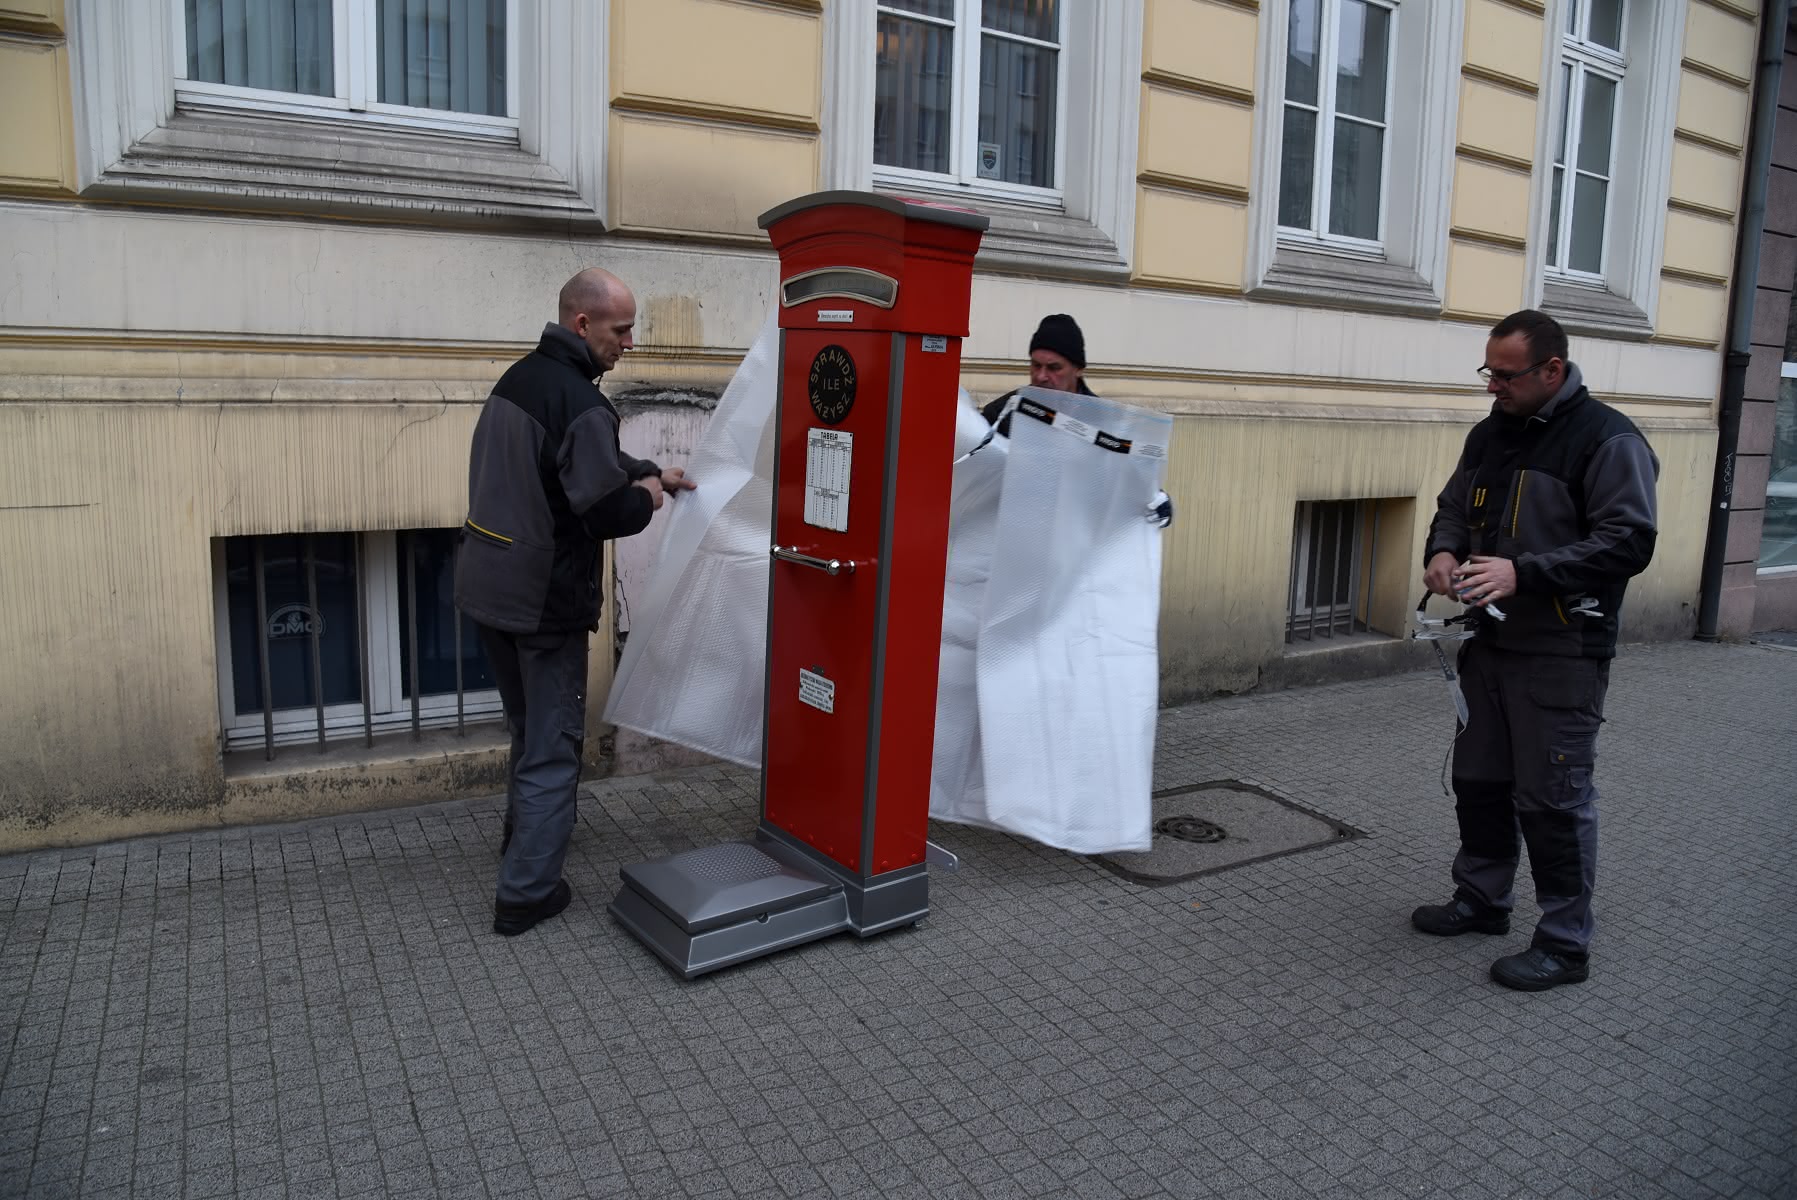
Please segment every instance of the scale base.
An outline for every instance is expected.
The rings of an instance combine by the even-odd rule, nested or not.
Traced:
[[[864,879],[798,842],[783,831],[763,823],[752,841],[727,842],[621,868],[622,887],[607,909],[614,918],[685,979],[847,930],[865,937],[917,921],[928,913],[928,875],[925,863]]]

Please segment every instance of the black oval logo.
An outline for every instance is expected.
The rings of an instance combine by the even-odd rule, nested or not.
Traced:
[[[822,348],[813,359],[808,376],[808,394],[811,406],[818,419],[829,425],[836,425],[845,419],[851,410],[855,399],[857,383],[855,364],[849,353],[839,345],[831,344]]]

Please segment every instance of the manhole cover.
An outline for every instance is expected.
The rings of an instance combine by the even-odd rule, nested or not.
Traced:
[[[1222,826],[1202,818],[1188,815],[1163,817],[1153,824],[1153,833],[1174,838],[1181,841],[1196,843],[1214,843],[1222,841],[1227,837],[1227,831]]]
[[[1318,847],[1363,835],[1357,830],[1262,787],[1237,780],[1216,780],[1157,792],[1153,798],[1152,845],[1148,851],[1098,856],[1110,870],[1132,881],[1154,885],[1174,883],[1212,872]]]

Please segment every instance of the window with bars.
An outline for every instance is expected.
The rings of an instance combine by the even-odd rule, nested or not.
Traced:
[[[453,566],[459,532],[451,528],[392,532],[291,534],[226,538],[213,543],[221,714],[227,749],[260,745],[271,759],[277,746],[360,737],[370,741],[377,731],[455,727],[500,715],[500,701],[472,622],[463,620],[453,604]]]
[[[1602,285],[1606,275],[1606,234],[1609,218],[1619,101],[1626,65],[1624,54],[1625,0],[1568,0],[1557,82],[1559,115],[1550,188],[1550,213],[1546,263],[1549,274],[1560,279]]]
[[[1279,176],[1278,223],[1282,241],[1309,241],[1377,251],[1384,238],[1384,205],[1388,170],[1392,55],[1398,16],[1396,5],[1378,0],[1292,0],[1289,10]]]
[[[1050,199],[1058,192],[1063,93],[1064,5],[1057,0],[882,0],[877,4],[873,162],[883,182],[953,183],[998,195]]]
[[[510,89],[514,0],[179,0],[184,76],[176,91],[182,100],[293,110],[341,110],[374,114],[427,125],[450,122],[471,132],[515,133],[517,125]]]
[[[1375,609],[1381,506],[1377,500],[1303,501],[1296,505],[1292,536],[1285,641],[1288,647],[1312,645],[1321,640],[1381,632],[1369,622]]]

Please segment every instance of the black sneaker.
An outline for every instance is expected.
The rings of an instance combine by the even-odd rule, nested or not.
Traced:
[[[517,904],[495,903],[494,932],[503,936],[513,936],[524,933],[542,921],[557,915],[567,908],[571,900],[571,887],[563,880],[558,882],[547,898],[535,904]]]
[[[1499,958],[1490,967],[1491,979],[1504,986],[1521,991],[1544,991],[1560,985],[1586,981],[1589,976],[1588,961],[1576,959],[1543,946],[1532,946],[1525,951]]]
[[[1449,904],[1420,906],[1412,912],[1411,921],[1416,929],[1432,935],[1450,937],[1471,932],[1502,935],[1509,932],[1509,915],[1506,911],[1477,909],[1463,899],[1457,898]]]

